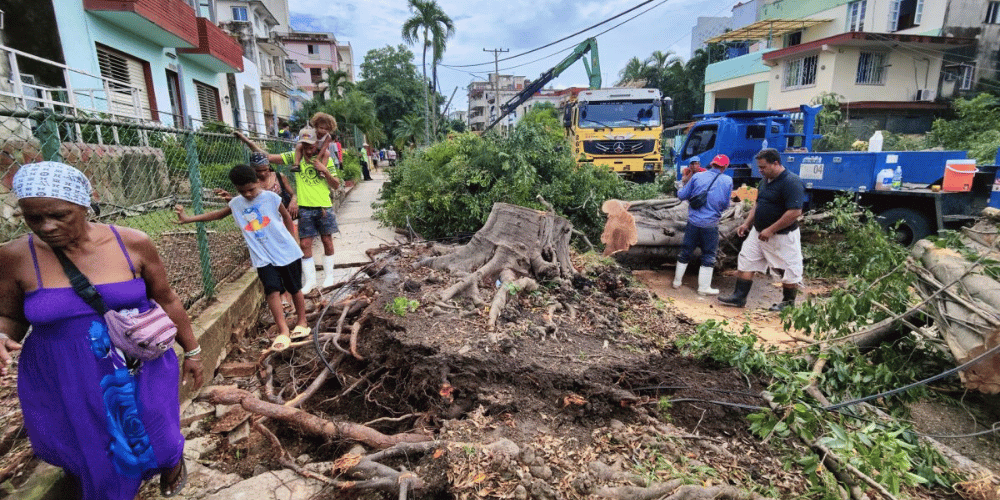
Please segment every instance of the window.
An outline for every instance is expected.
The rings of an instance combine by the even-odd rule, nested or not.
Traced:
[[[813,85],[815,84],[818,55],[814,55],[786,62],[785,71],[784,88],[789,89]]]
[[[859,59],[856,76],[856,83],[860,85],[883,85],[885,81],[887,54],[879,52],[861,52]]]
[[[974,65],[966,65],[964,64],[959,66],[958,79],[958,88],[961,90],[971,90],[975,82],[974,75]]]
[[[221,121],[222,118],[219,101],[219,94],[216,88],[198,81],[194,81],[194,85],[196,89],[199,104],[201,120],[204,123],[215,121]]]
[[[924,0],[891,0],[890,8],[889,31],[896,31],[908,29],[920,25],[922,16],[922,9]]]
[[[248,21],[248,13],[246,7],[232,7],[232,17],[234,21]]]
[[[990,1],[987,7],[986,18],[985,16],[984,23],[987,24],[1000,24],[1000,1]]]
[[[308,44],[307,46],[307,50],[308,54],[312,55],[314,54],[318,54],[319,52],[318,46],[313,44]]]
[[[315,83],[323,81],[322,72],[322,68],[310,68],[311,81]]]
[[[786,35],[785,46],[788,47],[801,44],[802,38],[802,31],[797,31]]]
[[[146,65],[143,61],[102,46],[97,46],[97,53],[100,72],[102,77],[109,79],[108,86],[109,93],[108,100],[109,109],[112,113],[132,117],[140,116],[147,119],[151,119],[152,113],[147,86]],[[138,94],[138,99],[134,98],[134,94]]]
[[[866,6],[867,0],[849,2],[848,7],[848,14],[847,19],[848,23],[848,31],[864,31],[864,21],[866,10]]]
[[[709,125],[697,128],[690,133],[684,147],[683,156],[686,159],[710,150],[714,148],[717,132],[717,125]]]

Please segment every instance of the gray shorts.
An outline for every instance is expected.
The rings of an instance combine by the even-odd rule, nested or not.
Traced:
[[[339,231],[334,210],[330,207],[299,207],[298,232],[300,238],[310,238],[319,235],[330,235]]]

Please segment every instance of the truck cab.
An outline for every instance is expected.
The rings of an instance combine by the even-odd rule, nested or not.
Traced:
[[[563,103],[563,120],[568,136],[573,143],[574,153],[580,163],[587,162],[606,166],[615,173],[636,181],[651,181],[663,169],[662,134],[664,126],[672,123],[672,99],[663,97],[658,89],[613,88],[581,91],[578,96]]]

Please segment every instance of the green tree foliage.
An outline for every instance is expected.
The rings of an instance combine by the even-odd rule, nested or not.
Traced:
[[[958,118],[954,120],[936,119],[928,138],[929,143],[942,146],[947,149],[968,150],[970,158],[975,158],[980,164],[993,164],[1000,141],[1000,98],[990,94],[984,93],[970,99],[957,99],[951,104]]]
[[[330,100],[339,98],[354,88],[354,84],[350,82],[348,72],[341,70],[335,71],[331,69],[326,69],[326,78],[327,88],[323,95]]]
[[[559,114],[554,104],[547,102],[542,102],[532,107],[530,111],[524,115],[519,123],[524,123],[526,126],[530,124],[537,125],[555,140],[559,140],[563,135],[563,129],[559,118]]]
[[[409,114],[395,121],[395,127],[393,130],[394,144],[397,149],[401,151],[408,147],[415,148],[420,140],[423,136],[424,126],[424,121],[423,117],[416,114]]]
[[[435,0],[408,0],[408,6],[413,16],[405,21],[402,27],[402,36],[404,41],[411,46],[423,40],[423,56],[422,60],[423,74],[423,81],[427,82],[427,50],[432,48],[432,63],[433,83],[431,87],[436,94],[436,67],[442,56],[445,49],[447,39],[455,35],[454,22],[443,11]],[[423,115],[436,117],[438,112],[438,105],[436,97],[432,116],[430,92],[425,84],[424,89],[425,106]],[[430,123],[425,120],[425,138],[431,137]]]
[[[484,137],[469,133],[462,134],[413,153],[389,172],[390,181],[384,188],[376,213],[378,220],[397,227],[410,226],[425,237],[439,238],[472,233],[482,227],[495,202],[505,202],[538,209],[545,209],[535,198],[539,194],[552,204],[559,214],[566,217],[593,241],[597,241],[605,222],[599,206],[608,198],[641,199],[654,197],[649,184],[640,186],[622,180],[605,168],[587,164],[578,167],[561,136],[553,137],[537,119],[525,117],[509,136],[488,134]]]
[[[360,76],[363,80],[357,84],[358,90],[366,94],[373,102],[377,119],[382,125],[389,142],[394,144],[398,142],[394,132],[398,120],[422,108],[423,86],[414,64],[414,54],[403,45],[385,47],[368,51],[360,67]]]
[[[323,109],[342,123],[350,123],[359,127],[367,136],[369,141],[380,143],[387,138],[381,123],[377,119],[375,104],[368,96],[358,90],[349,90],[342,98],[327,102]]]

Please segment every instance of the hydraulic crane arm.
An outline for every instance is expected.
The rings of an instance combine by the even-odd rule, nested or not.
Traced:
[[[515,110],[574,63],[578,60],[582,60],[587,73],[591,89],[597,89],[601,87],[602,83],[597,43],[595,38],[589,38],[574,48],[572,53],[552,68],[542,73],[539,78],[533,81],[501,106],[501,112],[497,118],[484,129],[488,132],[505,117]],[[590,63],[584,56],[590,51]]]

